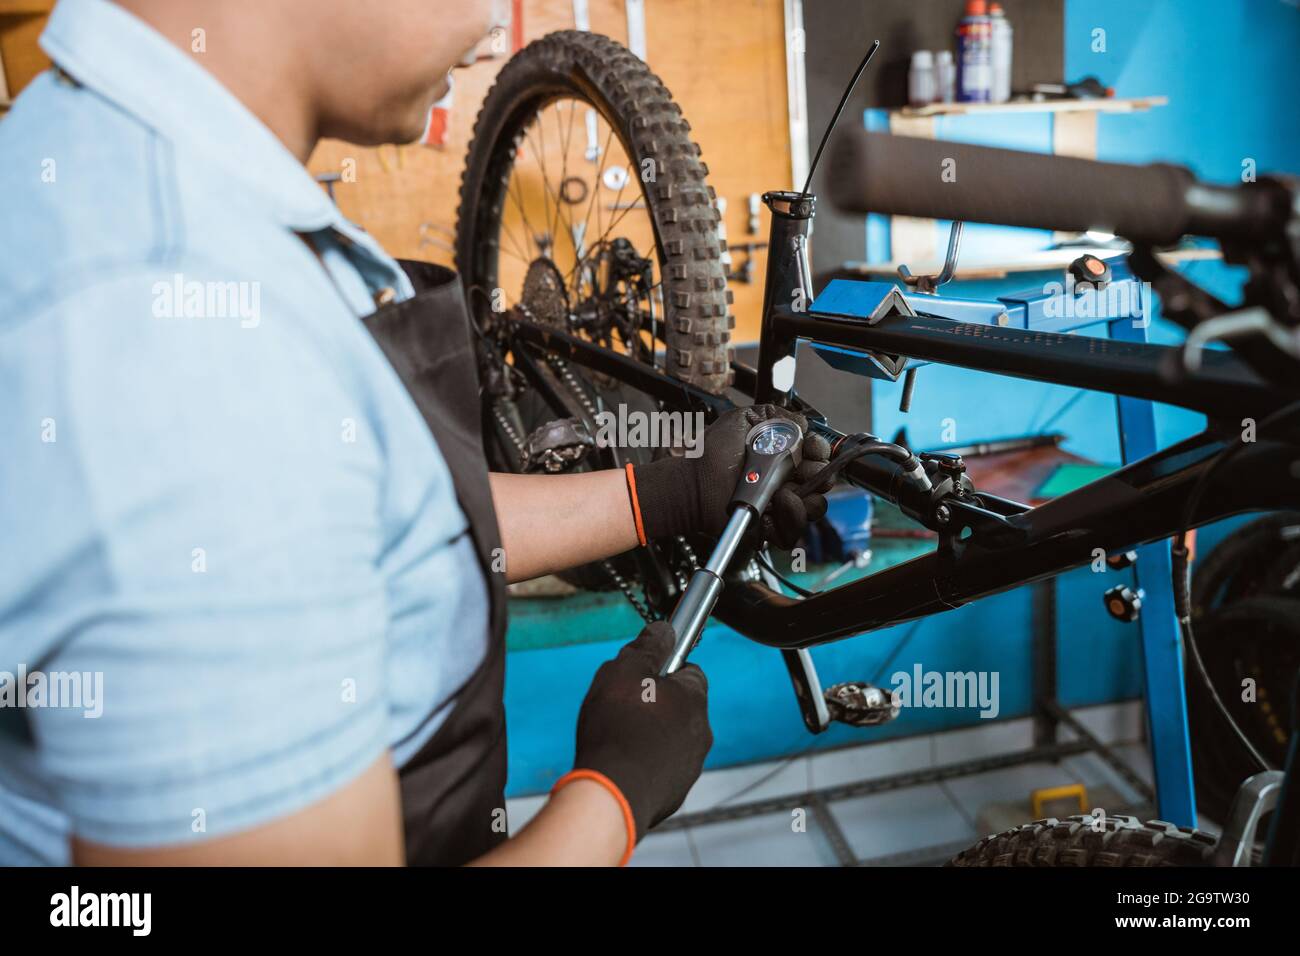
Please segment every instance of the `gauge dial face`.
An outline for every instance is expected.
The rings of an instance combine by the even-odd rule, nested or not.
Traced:
[[[778,455],[791,449],[802,437],[799,427],[790,421],[774,420],[760,425],[750,434],[750,446],[754,452],[764,455]]]

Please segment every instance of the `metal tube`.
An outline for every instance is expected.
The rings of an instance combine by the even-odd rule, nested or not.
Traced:
[[[723,588],[722,576],[738,549],[754,515],[748,507],[739,506],[732,514],[717,544],[705,565],[695,571],[684,593],[669,620],[676,638],[673,651],[661,672],[661,676],[671,674],[680,668],[697,642]]]
[[[669,620],[677,639],[672,653],[661,671],[661,676],[671,674],[681,667],[697,641],[723,587],[722,579],[702,567],[694,572],[687,588]]]
[[[753,517],[753,513],[748,507],[736,507],[704,567],[718,577],[723,575],[738,549]]]

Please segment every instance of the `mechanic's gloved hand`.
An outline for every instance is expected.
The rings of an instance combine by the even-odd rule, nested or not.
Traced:
[[[756,424],[778,417],[794,421],[805,433],[802,450],[802,461],[789,480],[777,491],[761,522],[762,537],[785,550],[793,547],[809,523],[818,520],[827,512],[825,495],[833,481],[801,498],[794,489],[817,475],[830,459],[830,446],[822,436],[807,434],[807,422],[802,415],[771,405],[758,405],[729,410],[708,428],[702,437],[702,454],[699,458],[667,457],[645,465],[632,466],[636,500],[646,540],[694,532],[718,536],[729,518],[728,506],[740,480],[746,452],[745,438]]]
[[[679,808],[698,776],[713,740],[707,717],[707,679],[698,667],[689,663],[671,675],[660,677],[658,671],[671,653],[675,635],[668,621],[651,623],[612,660],[599,667],[583,703],[578,720],[575,770],[595,770],[617,785],[632,811],[638,840],[653,826]]]

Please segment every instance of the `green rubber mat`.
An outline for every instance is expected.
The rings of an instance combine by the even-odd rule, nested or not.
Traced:
[[[1036,492],[1036,497],[1047,499],[1062,495],[1075,490],[1112,472],[1114,468],[1104,465],[1067,462],[1059,465],[1039,487]]]
[[[567,597],[541,597],[511,598],[507,646],[509,651],[530,651],[554,647],[616,640],[623,642],[635,636],[643,626],[643,621],[619,591],[598,593],[583,592]],[[872,560],[867,567],[848,569],[833,580],[837,586],[908,560],[935,548],[934,540],[874,540],[872,544]],[[805,572],[787,574],[796,583],[804,587],[817,588],[825,576],[836,569],[837,565],[814,565]],[[778,568],[785,574],[788,564],[778,557]]]

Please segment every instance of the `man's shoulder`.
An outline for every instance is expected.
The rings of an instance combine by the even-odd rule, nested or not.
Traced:
[[[188,259],[211,256],[203,237],[211,235],[212,219],[235,213],[204,191],[188,188],[185,170],[196,159],[177,156],[175,145],[146,124],[89,89],[61,81],[52,70],[38,77],[20,97],[0,127],[0,202],[7,214],[0,218],[0,245],[14,252],[0,259],[0,314],[24,315],[57,297],[131,270],[166,270]]]
[[[151,163],[156,138],[148,128],[88,90],[67,85],[47,71],[20,96],[0,127],[0,190],[7,213],[0,221],[0,244],[13,252],[0,259],[0,288],[17,297],[38,293],[45,283],[58,277],[75,282],[80,273],[111,269],[120,263],[143,262],[160,252],[167,223],[154,198],[160,184],[152,181]]]

